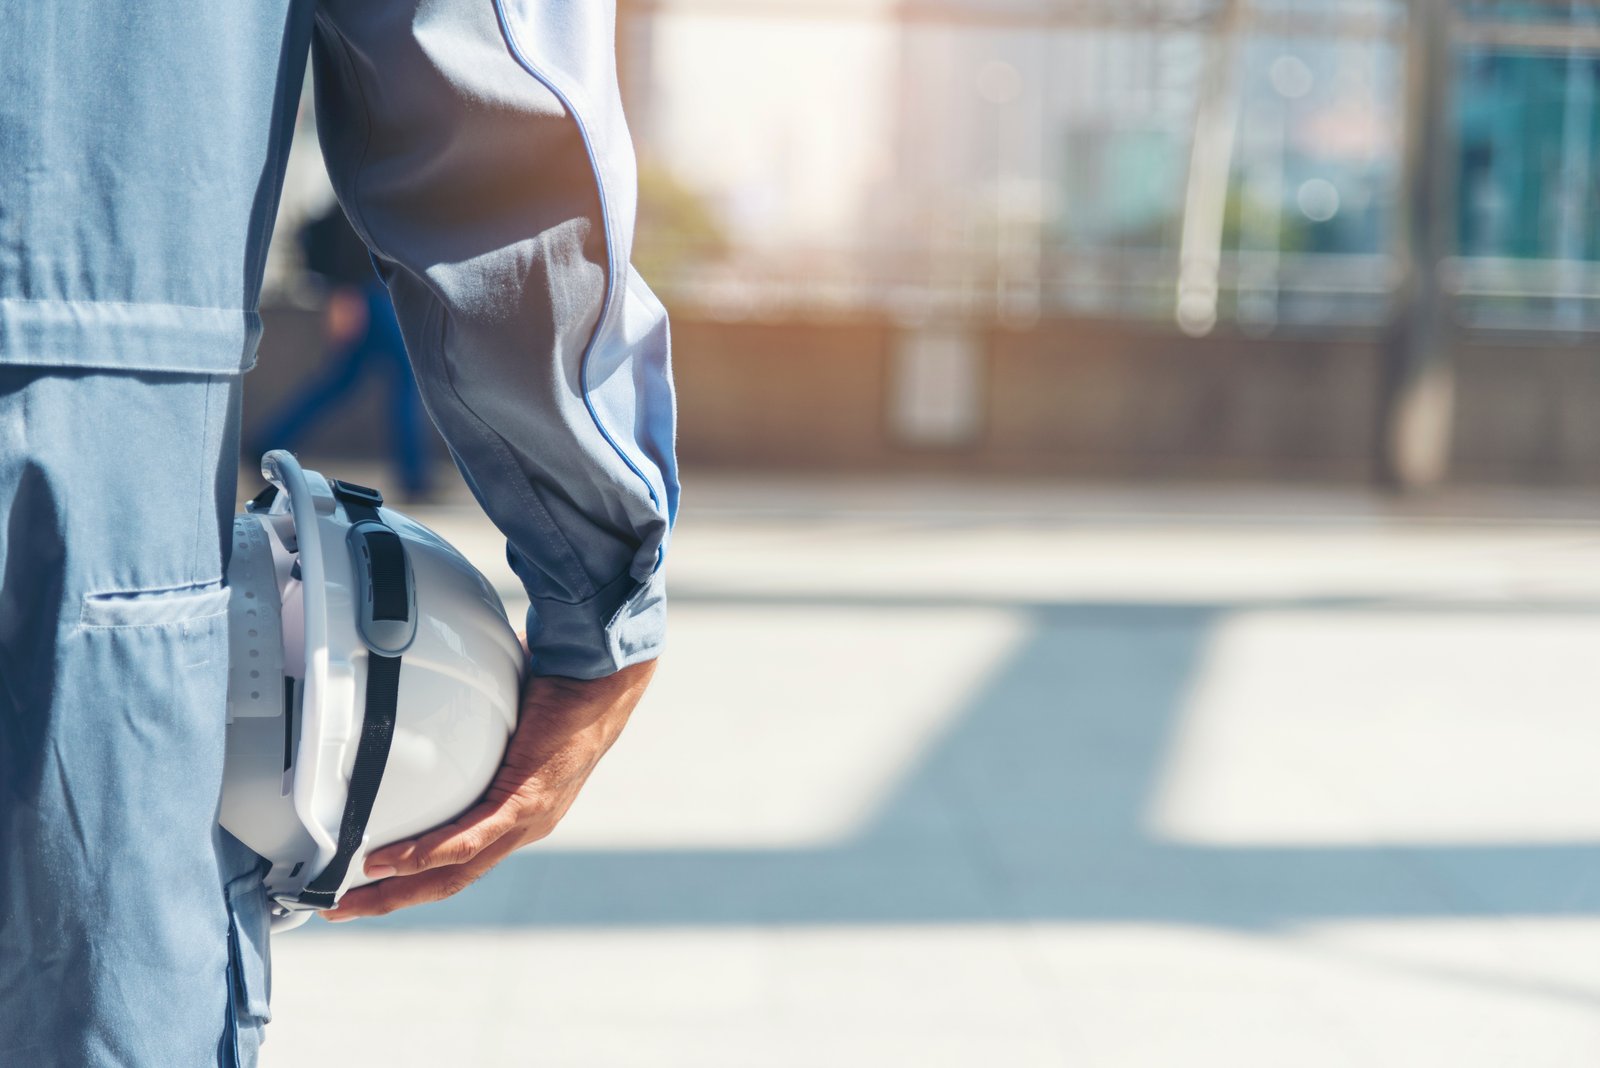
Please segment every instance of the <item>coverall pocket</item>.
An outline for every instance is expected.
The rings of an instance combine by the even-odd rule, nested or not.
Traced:
[[[227,613],[230,591],[219,582],[162,589],[87,593],[82,600],[79,623],[86,628],[115,628],[150,627],[197,622]]]

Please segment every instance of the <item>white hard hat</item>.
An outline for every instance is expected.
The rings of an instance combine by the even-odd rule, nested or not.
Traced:
[[[332,908],[347,889],[370,881],[363,872],[366,853],[446,823],[473,805],[490,785],[516,723],[523,652],[493,586],[458,552],[427,528],[385,507],[376,491],[304,470],[290,453],[273,450],[262,459],[262,472],[272,485],[234,519],[229,585],[230,660],[226,762],[219,821],[225,829],[272,863],[263,880],[274,903],[274,930],[296,926],[318,909]]]

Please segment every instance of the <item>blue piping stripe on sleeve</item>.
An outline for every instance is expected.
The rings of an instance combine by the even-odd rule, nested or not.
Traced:
[[[530,62],[518,45],[502,0],[493,0],[498,23],[509,50],[522,68],[556,97],[576,125],[593,173],[599,202],[607,258],[606,289],[597,323],[580,361],[580,391],[583,402],[597,431],[626,466],[644,483],[653,506],[660,511],[661,502],[651,481],[638,464],[630,457],[604,425],[592,400],[588,377],[590,360],[612,311],[619,288],[620,280],[605,182],[589,131],[582,117],[566,94]],[[656,568],[660,569],[664,556],[664,546],[658,546]]]

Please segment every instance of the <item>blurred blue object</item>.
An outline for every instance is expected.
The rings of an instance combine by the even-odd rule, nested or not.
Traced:
[[[373,276],[357,289],[365,307],[365,325],[350,340],[335,346],[325,372],[309,382],[267,421],[249,452],[257,456],[272,448],[294,449],[320,420],[335,414],[368,375],[381,376],[387,393],[389,452],[406,495],[423,497],[431,487],[422,405],[391,300],[384,286]]]

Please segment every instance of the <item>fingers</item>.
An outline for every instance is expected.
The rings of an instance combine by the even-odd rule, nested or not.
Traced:
[[[508,801],[484,801],[453,822],[414,839],[389,845],[369,855],[365,863],[366,874],[380,878],[392,875],[411,876],[428,870],[466,864],[513,830],[517,823],[517,814]]]
[[[383,915],[400,909],[438,901],[458,893],[476,881],[516,847],[516,842],[503,839],[484,851],[467,864],[431,869],[416,875],[390,878],[348,891],[335,909],[323,912],[323,916],[331,922],[342,922],[359,918]]]
[[[446,898],[465,888],[519,846],[546,837],[564,815],[598,761],[622,729],[655,667],[652,662],[633,666],[598,681],[544,677],[531,679],[522,700],[521,718],[487,798],[452,823],[408,841],[391,844],[373,852],[365,861],[365,874],[379,881],[346,893],[338,909],[324,914],[334,921],[377,915]]]
[[[323,912],[323,917],[331,922],[343,922],[363,917],[384,915],[404,907],[436,901],[452,895],[471,883],[477,877],[468,878],[461,872],[449,869],[437,869],[420,875],[391,878],[348,891],[334,909]]]

